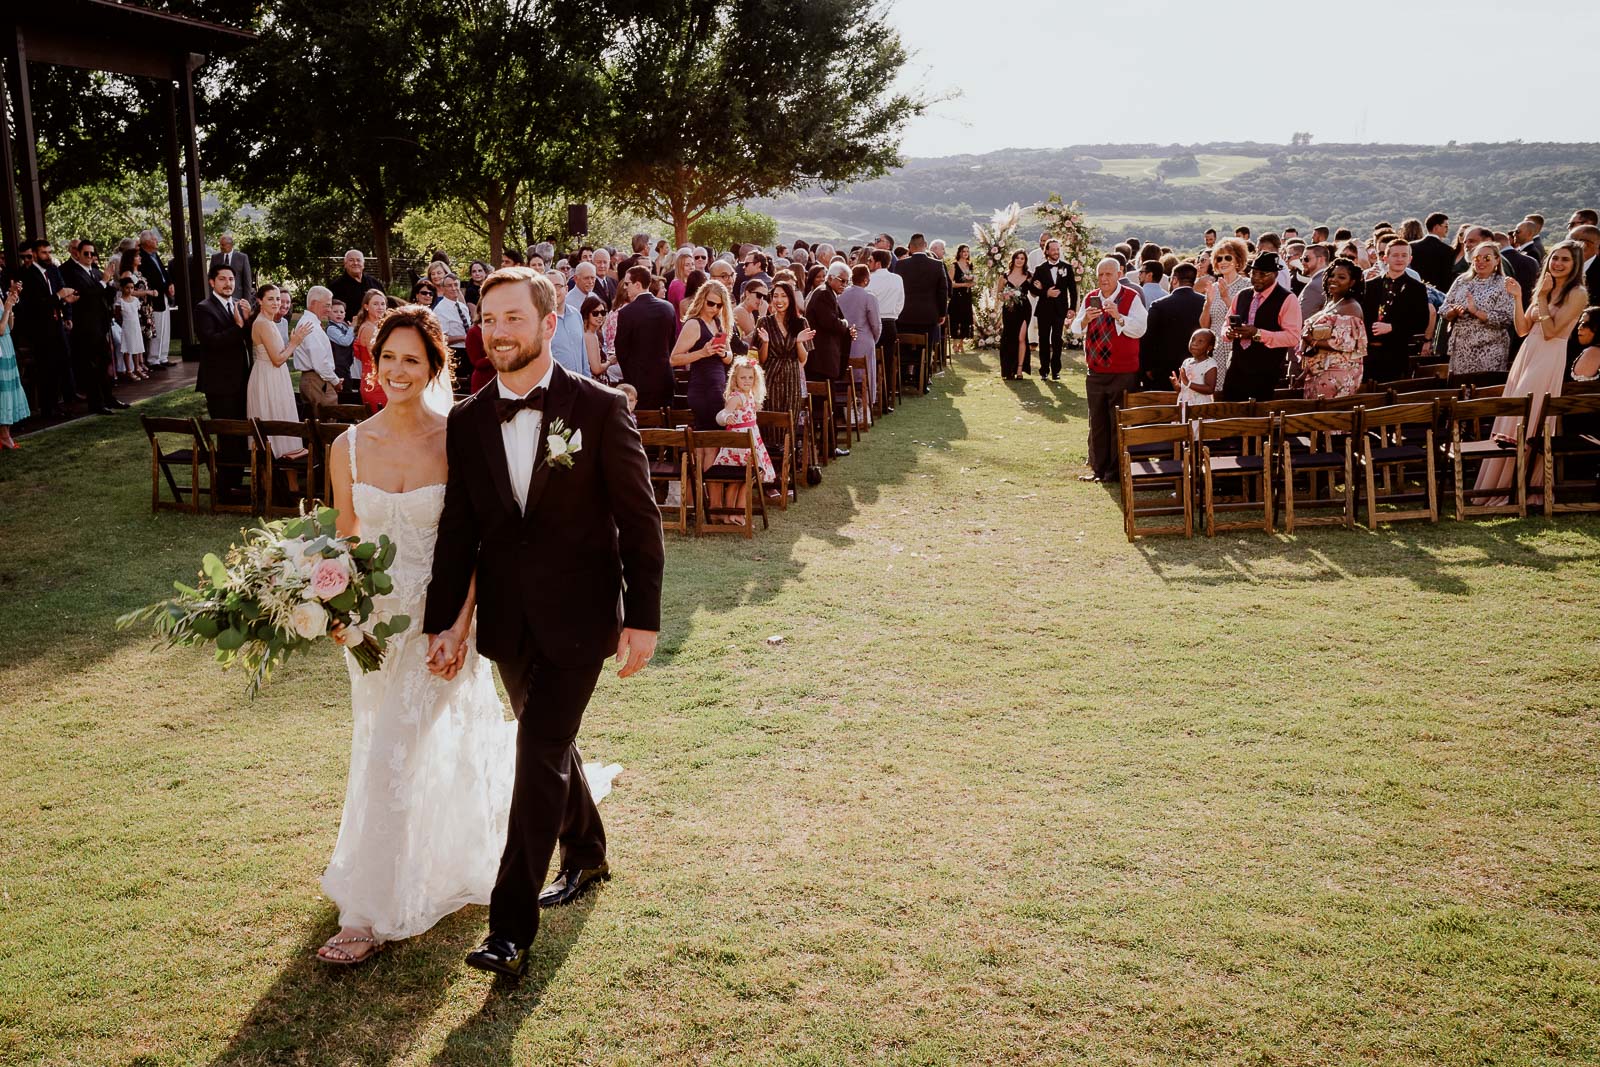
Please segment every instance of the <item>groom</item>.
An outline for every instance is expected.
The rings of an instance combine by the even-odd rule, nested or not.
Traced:
[[[516,770],[506,844],[490,901],[488,937],[465,961],[471,966],[519,977],[526,972],[541,905],[564,904],[608,872],[602,823],[584,777],[575,739],[607,656],[616,653],[624,679],[638,672],[653,655],[659,624],[664,545],[646,457],[621,393],[570,373],[552,361],[550,343],[556,327],[556,293],[550,281],[525,267],[494,271],[482,284],[479,303],[484,348],[499,378],[450,411],[446,441],[449,472],[422,629],[430,636],[429,669],[448,678],[459,669],[464,652],[449,632],[476,578],[478,649],[498,665],[518,721]],[[570,462],[550,460],[555,421],[563,424]],[[544,894],[540,892],[557,844],[561,850],[560,876]]]

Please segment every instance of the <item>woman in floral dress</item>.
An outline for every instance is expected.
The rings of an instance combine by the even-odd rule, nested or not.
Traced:
[[[1514,321],[1516,307],[1505,286],[1499,244],[1485,240],[1473,250],[1470,271],[1458,276],[1449,289],[1442,313],[1450,328],[1448,344],[1449,370],[1452,375],[1507,371],[1510,363],[1510,330]]]
[[[1360,297],[1364,284],[1361,272],[1352,260],[1340,257],[1334,260],[1324,274],[1325,305],[1305,322],[1302,335],[1301,356],[1304,379],[1304,396],[1308,399],[1336,398],[1355,394],[1361,386],[1367,345],[1367,334]]]
[[[1238,237],[1218,242],[1212,251],[1211,263],[1217,280],[1210,286],[1198,325],[1210,328],[1218,339],[1214,357],[1218,365],[1217,390],[1220,396],[1233,348],[1232,340],[1227,339],[1226,329],[1237,295],[1251,287],[1249,276],[1244,272],[1249,254],[1247,245]]]

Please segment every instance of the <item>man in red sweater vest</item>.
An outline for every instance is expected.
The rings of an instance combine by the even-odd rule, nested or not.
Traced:
[[[1136,289],[1122,281],[1123,266],[1108,256],[1097,265],[1098,288],[1087,296],[1071,326],[1072,333],[1084,339],[1087,367],[1087,401],[1089,421],[1088,472],[1080,476],[1080,481],[1118,481],[1120,470],[1116,449],[1115,413],[1124,392],[1139,388],[1139,339],[1147,328],[1147,311]]]

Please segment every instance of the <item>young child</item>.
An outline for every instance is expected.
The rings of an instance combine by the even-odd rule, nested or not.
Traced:
[[[1188,348],[1190,355],[1171,377],[1172,384],[1179,392],[1178,403],[1189,407],[1207,405],[1214,402],[1218,367],[1214,355],[1217,335],[1209,328],[1200,328],[1192,333]]]
[[[1597,336],[1600,336],[1600,307],[1591,306],[1584,311],[1580,317],[1576,330],[1578,342],[1582,351],[1572,367],[1572,377],[1574,381],[1592,381],[1600,379],[1600,346],[1596,345]]]
[[[763,370],[758,363],[747,357],[738,357],[728,375],[724,409],[716,414],[716,423],[730,430],[749,431],[753,436],[762,483],[777,481],[775,469],[757,428],[757,415],[766,396],[766,388]],[[712,489],[712,507],[743,510],[746,506],[745,488],[716,485]],[[745,466],[749,449],[737,448],[722,448],[713,459],[714,466],[728,465]],[[743,515],[734,515],[731,521],[742,526],[745,521]]]
[[[331,302],[328,322],[326,329],[333,355],[335,370],[341,381],[340,402],[359,402],[359,387],[361,372],[356,366],[353,347],[355,334],[353,328],[347,321],[347,307],[343,301],[335,299]]]
[[[636,423],[635,412],[638,400],[637,389],[632,385],[624,382],[619,384],[615,387],[623,393],[626,399],[628,414]]]
[[[143,380],[149,376],[144,367],[144,341],[140,320],[140,300],[134,295],[135,283],[131,275],[122,277],[119,284],[119,295],[116,299],[116,315],[121,325],[122,339],[122,351],[117,365],[119,372],[124,370],[132,380]]]

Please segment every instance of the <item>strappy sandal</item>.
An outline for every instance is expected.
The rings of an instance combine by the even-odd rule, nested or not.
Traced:
[[[329,938],[315,953],[320,961],[334,966],[353,966],[371,959],[383,950],[386,944],[370,936],[342,937]],[[348,944],[363,944],[369,944],[373,947],[359,956],[337,946]]]

